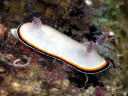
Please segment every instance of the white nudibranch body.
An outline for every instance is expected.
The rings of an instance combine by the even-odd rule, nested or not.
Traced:
[[[80,43],[72,39],[65,35],[53,28],[43,24],[39,24],[41,23],[39,21],[35,21],[31,23],[26,23],[22,25],[21,24],[17,30],[16,29],[11,30],[14,36],[20,40],[23,43],[29,47],[39,52],[44,53],[59,59],[60,60],[64,62],[74,68],[82,72],[88,73],[95,73],[100,72],[107,68],[109,65],[107,61],[102,57],[98,54],[94,48],[89,52],[85,49],[87,49],[87,46]]]

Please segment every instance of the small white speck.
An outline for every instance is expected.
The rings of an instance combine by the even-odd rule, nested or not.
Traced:
[[[110,36],[114,36],[115,35],[114,32],[110,31],[109,34]]]
[[[92,5],[92,1],[90,0],[85,0],[85,3],[88,5]]]
[[[20,85],[16,82],[14,82],[11,84],[15,87],[18,87]]]
[[[127,96],[127,94],[128,93],[124,92],[124,96]]]
[[[18,64],[17,62],[21,61],[21,59],[17,58],[19,59],[14,60],[13,65],[16,67],[24,67],[28,65],[29,65],[30,61],[31,58],[26,56],[23,57],[27,60],[28,60],[27,63],[23,64]]]
[[[4,90],[0,90],[0,93],[4,93]]]

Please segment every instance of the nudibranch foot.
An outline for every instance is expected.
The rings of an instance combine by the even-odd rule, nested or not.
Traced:
[[[33,17],[32,24],[37,27],[41,27],[42,23],[42,22],[39,18],[35,17]]]
[[[108,38],[108,33],[105,33],[101,35],[97,41],[96,39],[96,44],[100,46],[103,46],[107,40]]]
[[[112,58],[106,57],[105,58],[112,66],[114,69],[116,67],[115,62]]]

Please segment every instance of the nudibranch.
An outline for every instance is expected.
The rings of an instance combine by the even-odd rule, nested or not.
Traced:
[[[99,55],[95,49],[96,48],[92,48],[93,44],[92,42],[87,45],[87,46],[80,43],[74,40],[60,32],[53,28],[47,25],[42,24],[40,20],[39,19],[35,17],[33,21],[30,23],[26,23],[19,26],[18,29],[12,29],[11,31],[14,36],[19,39],[22,43],[31,48],[39,52],[50,56],[56,58],[74,68],[79,71],[89,74],[100,72],[108,68],[109,64],[104,58]]]

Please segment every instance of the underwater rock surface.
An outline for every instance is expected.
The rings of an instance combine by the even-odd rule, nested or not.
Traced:
[[[128,32],[127,25],[128,23],[126,6],[127,0],[114,0],[117,2],[113,2],[110,0],[50,0],[4,0],[0,0],[0,96],[94,96],[127,96],[128,94],[127,88],[128,80],[127,64],[128,54],[127,50],[128,46],[127,40],[128,36],[127,30]],[[10,29],[18,26],[23,23],[27,22],[31,22],[33,17],[37,17],[41,19],[43,23],[53,27],[74,39],[82,43],[84,43],[87,39],[95,41],[102,33],[102,31],[107,32],[113,34],[108,37],[111,38],[107,41],[117,49],[113,51],[116,52],[111,54],[115,56],[114,59],[116,62],[116,69],[111,68],[104,72],[99,74],[93,75],[85,75],[54,59],[40,54],[27,47],[22,44],[11,35]],[[92,1],[92,5],[87,4],[88,1]],[[105,51],[108,53],[109,50]]]

